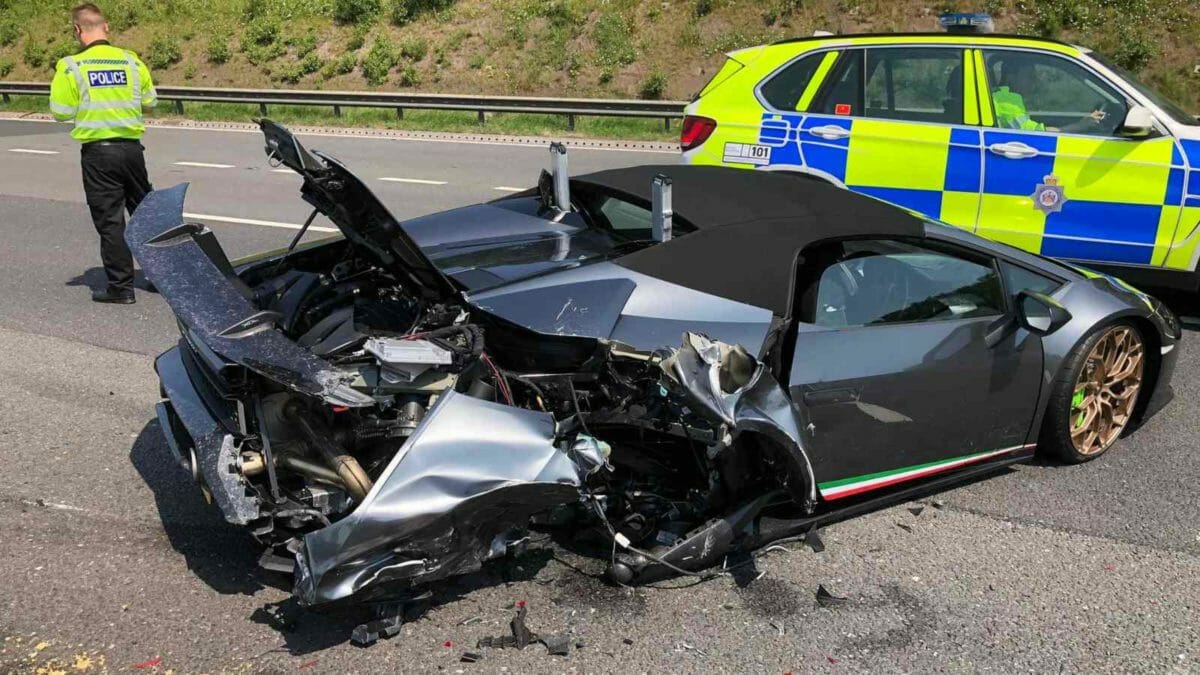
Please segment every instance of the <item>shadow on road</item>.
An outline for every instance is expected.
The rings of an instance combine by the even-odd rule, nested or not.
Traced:
[[[199,488],[174,460],[166,444],[157,420],[151,420],[140,431],[130,451],[130,461],[153,494],[163,528],[172,547],[184,557],[189,569],[214,590],[222,594],[253,594],[266,587],[290,588],[290,582],[262,570],[257,565],[258,546],[247,533],[226,523],[215,505],[206,504]]]
[[[103,267],[92,267],[67,281],[64,285],[70,287],[87,286],[92,292],[99,292],[107,289],[107,279]],[[135,270],[134,285],[135,289],[146,292],[156,292],[152,284],[147,280],[142,271],[140,269]]]

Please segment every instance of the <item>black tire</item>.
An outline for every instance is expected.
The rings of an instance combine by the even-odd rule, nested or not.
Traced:
[[[1141,396],[1140,385],[1145,376],[1145,339],[1135,326],[1127,322],[1115,322],[1097,328],[1071,351],[1051,385],[1052,389],[1039,437],[1039,452],[1068,464],[1077,464],[1089,461],[1106,453],[1131,426],[1132,411],[1136,409],[1137,399]],[[1072,415],[1075,404],[1074,399],[1081,374],[1087,363],[1088,357],[1102,340],[1119,330],[1129,330],[1135,336],[1142,351],[1140,368],[1138,372],[1138,391],[1132,394],[1133,399],[1128,407],[1129,411],[1117,432],[1101,447],[1086,453],[1079,450],[1072,438],[1072,423],[1080,418]]]

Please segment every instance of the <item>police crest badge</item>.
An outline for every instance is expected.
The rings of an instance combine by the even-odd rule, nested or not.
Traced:
[[[1034,207],[1046,214],[1061,212],[1063,204],[1067,201],[1063,187],[1058,184],[1058,179],[1054,174],[1043,176],[1043,182],[1037,185],[1032,196]]]

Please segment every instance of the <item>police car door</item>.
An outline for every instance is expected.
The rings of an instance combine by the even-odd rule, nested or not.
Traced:
[[[980,139],[977,126],[978,110],[973,74],[965,65],[965,49],[953,46],[880,46],[846,51],[804,123],[803,150],[806,157],[813,157],[818,146],[823,147],[829,166],[825,168],[850,188],[968,229],[975,227],[979,196]]]
[[[1136,139],[1117,136],[1128,107],[1126,97],[1095,73],[1066,56],[1031,50],[983,49],[978,74],[983,104],[984,144],[983,192],[977,233],[1046,256],[1090,262],[1161,266],[1169,249],[1180,209],[1166,206],[1176,143],[1168,137]],[[1027,75],[1016,79],[1014,75],[1023,68]]]

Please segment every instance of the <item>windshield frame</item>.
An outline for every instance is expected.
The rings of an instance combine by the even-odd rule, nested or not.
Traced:
[[[1184,110],[1179,104],[1140,80],[1135,74],[1095,51],[1090,51],[1088,55],[1114,74],[1123,80],[1136,91],[1147,99],[1176,123],[1192,127],[1200,126],[1200,119]]]

